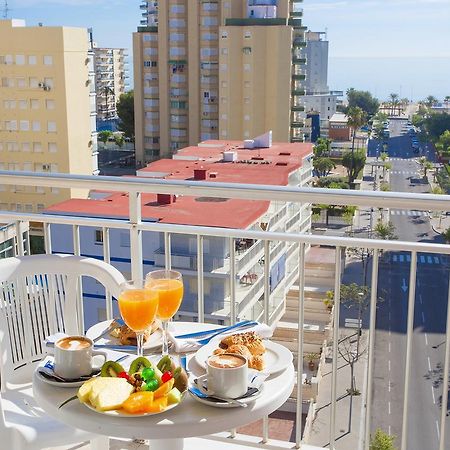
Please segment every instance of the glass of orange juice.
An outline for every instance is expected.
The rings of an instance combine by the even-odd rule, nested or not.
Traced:
[[[118,300],[120,313],[126,325],[136,333],[137,341],[137,356],[143,356],[143,347],[144,331],[150,327],[156,316],[158,308],[159,295],[155,289],[145,288],[141,281],[140,283],[129,281],[121,285],[121,289]]]
[[[167,333],[168,323],[178,310],[181,304],[183,296],[183,290],[182,273],[172,270],[165,270],[163,269],[150,272],[147,274],[145,282],[145,287],[150,290],[157,290],[159,297],[157,316],[162,322],[162,339],[163,341],[162,352],[163,356],[168,354],[168,346]]]

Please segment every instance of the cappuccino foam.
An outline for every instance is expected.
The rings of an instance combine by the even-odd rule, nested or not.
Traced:
[[[57,346],[62,349],[67,350],[72,350],[74,351],[83,349],[87,348],[91,346],[91,342],[88,340],[82,337],[67,337],[62,339],[57,342]]]
[[[214,356],[209,359],[209,364],[214,367],[219,368],[227,369],[228,368],[236,368],[245,365],[245,359],[239,356],[231,354],[222,354]]]

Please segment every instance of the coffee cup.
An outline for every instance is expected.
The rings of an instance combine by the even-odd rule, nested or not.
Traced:
[[[209,357],[206,364],[207,370],[207,374],[198,378],[198,387],[204,393],[210,396],[216,395],[221,397],[232,398],[237,398],[242,396],[247,393],[248,387],[248,360],[242,355],[224,353],[220,355],[213,355]],[[207,380],[207,391],[203,387],[203,381]]]
[[[68,379],[76,379],[85,376],[90,376],[93,370],[92,361],[93,355],[100,355],[104,357],[105,361],[107,360],[107,353],[93,350],[93,341],[85,336],[66,336],[56,340],[54,347],[54,372],[60,377]]]

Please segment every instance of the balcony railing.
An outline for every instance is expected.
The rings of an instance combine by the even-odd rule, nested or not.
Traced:
[[[334,270],[334,312],[332,317],[331,380],[329,440],[329,447],[339,449],[336,426],[336,415],[338,396],[338,349],[340,333],[341,275],[343,264],[342,253],[347,248],[370,249],[372,253],[369,274],[371,282],[368,337],[366,386],[359,431],[361,448],[368,449],[370,434],[374,426],[371,413],[374,401],[375,337],[378,300],[378,278],[381,265],[388,271],[395,271],[386,261],[386,252],[401,252],[409,257],[404,260],[409,266],[409,283],[403,280],[407,299],[402,307],[407,324],[405,334],[405,367],[400,388],[403,410],[400,441],[402,450],[408,449],[409,418],[412,413],[411,398],[416,394],[411,387],[412,358],[418,353],[413,345],[416,288],[422,253],[442,256],[450,261],[450,246],[436,243],[370,239],[281,232],[144,222],[141,215],[141,197],[143,193],[157,193],[201,197],[233,198],[302,204],[332,204],[416,210],[450,211],[450,196],[406,193],[339,190],[170,180],[117,177],[99,177],[41,173],[0,171],[0,184],[122,192],[128,194],[129,218],[121,219],[26,213],[0,211],[0,222],[15,222],[19,236],[23,234],[23,224],[43,224],[46,253],[52,253],[52,225],[63,224],[72,228],[73,254],[81,254],[82,243],[80,231],[86,227],[93,230],[101,229],[103,238],[100,257],[109,263],[111,259],[110,230],[122,230],[129,233],[131,276],[135,279],[142,279],[144,272],[142,239],[145,232],[160,233],[164,242],[164,265],[168,268],[172,266],[171,239],[179,234],[196,238],[196,276],[198,296],[196,304],[196,319],[202,322],[211,315],[205,314],[204,237],[227,239],[230,251],[229,286],[229,322],[241,319],[243,310],[249,311],[263,322],[270,323],[272,318],[279,317],[285,306],[284,301],[272,295],[286,292],[290,287],[280,282],[275,288],[269,282],[271,262],[287,248],[287,256],[296,261],[295,271],[290,271],[285,277],[291,285],[295,281],[298,292],[298,315],[295,346],[297,355],[303,355],[305,346],[305,262],[309,246],[326,246],[335,248]],[[262,273],[249,289],[242,302],[237,301],[239,288],[236,278],[236,240],[250,239],[263,243]],[[440,386],[442,390],[439,418],[436,422],[439,443],[430,443],[429,448],[445,450],[447,441],[445,435],[450,354],[450,306],[445,321],[444,336],[445,356],[441,365]],[[308,430],[311,425],[311,415],[304,421],[302,414],[304,404],[309,405],[303,390],[303,358],[297,357],[297,383],[293,397],[296,417],[295,447],[301,448],[303,424]],[[263,421],[262,441],[251,446],[263,448],[285,448],[288,444],[278,447],[269,441],[268,418]],[[22,239],[17,239],[17,254],[24,255],[27,247]],[[234,443],[241,438],[233,432]],[[448,273],[441,270],[439,278]],[[294,214],[288,225],[293,226]]]

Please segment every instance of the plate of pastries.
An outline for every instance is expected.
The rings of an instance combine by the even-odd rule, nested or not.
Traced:
[[[229,353],[242,355],[247,358],[249,368],[270,374],[284,370],[288,365],[292,363],[293,357],[291,352],[285,347],[277,343],[262,338],[254,331],[247,332],[228,335],[213,340],[198,350],[195,356],[196,361],[201,367],[206,368],[206,361],[211,355],[216,354]]]

